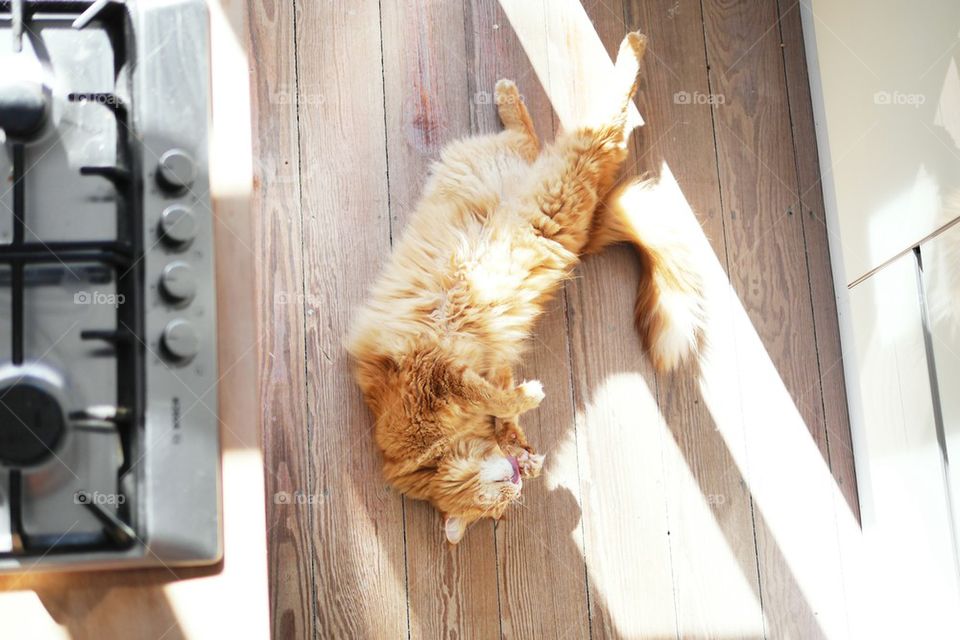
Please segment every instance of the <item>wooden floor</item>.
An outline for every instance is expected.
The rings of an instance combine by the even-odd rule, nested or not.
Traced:
[[[375,638],[836,637],[846,627],[835,522],[858,517],[836,314],[798,6],[789,0],[701,2],[688,0],[250,0],[248,38],[253,76],[255,181],[262,380],[273,633],[278,638]],[[443,544],[438,515],[425,504],[404,499],[384,485],[371,435],[371,419],[352,381],[342,342],[352,314],[410,216],[429,163],[449,140],[498,128],[490,95],[498,77],[515,78],[542,137],[550,140],[563,121],[563,109],[589,96],[591,42],[613,53],[624,32],[639,28],[651,37],[637,106],[647,124],[636,132],[630,172],[658,174],[668,189],[675,179],[715,256],[714,298],[720,313],[710,332],[713,361],[666,378],[652,374],[629,321],[639,266],[626,249],[586,261],[539,327],[522,375],[542,379],[548,397],[526,421],[528,436],[548,457],[546,477],[525,487],[525,502],[501,522],[474,525],[456,549]]]

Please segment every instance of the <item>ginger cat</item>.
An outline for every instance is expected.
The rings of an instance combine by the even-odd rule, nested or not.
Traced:
[[[459,140],[447,146],[434,166],[412,219],[356,320],[348,340],[358,382],[375,417],[375,439],[383,454],[385,479],[407,496],[430,501],[444,516],[443,532],[450,543],[459,543],[468,524],[484,517],[499,518],[520,493],[524,479],[539,476],[544,460],[527,441],[517,417],[537,407],[545,395],[539,381],[514,382],[512,371],[524,352],[524,343],[548,299],[571,273],[582,253],[598,251],[612,242],[630,241],[639,249],[646,268],[637,301],[637,321],[644,343],[658,367],[669,368],[696,346],[702,320],[699,298],[701,281],[680,252],[646,241],[618,196],[597,210],[610,193],[627,152],[626,121],[647,39],[641,33],[629,33],[622,42],[615,65],[618,101],[600,124],[565,132],[542,151],[529,115],[513,82],[501,79],[496,86],[496,105],[505,130],[498,134]]]

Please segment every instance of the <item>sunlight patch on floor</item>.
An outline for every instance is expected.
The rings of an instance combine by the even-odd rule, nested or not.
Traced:
[[[266,528],[262,519],[258,522],[250,520],[250,500],[261,502],[264,494],[263,459],[259,448],[236,448],[238,444],[233,436],[227,434],[224,446],[222,469],[223,489],[224,562],[222,572],[186,580],[173,580],[174,575],[162,576],[172,579],[161,587],[181,631],[187,637],[211,637],[225,631],[242,634],[264,631],[270,627],[265,608],[261,619],[252,617],[252,612],[259,612],[266,593],[266,562],[251,562],[245,555],[266,549]],[[223,609],[209,608],[209,615],[203,615],[198,604],[210,598],[212,584],[231,584],[229,596],[233,606],[246,613],[233,620],[222,620]],[[289,504],[287,508],[312,508],[312,505],[300,506]]]
[[[760,548],[761,563],[771,556],[784,558],[787,572],[828,637],[848,635],[838,540],[836,505],[844,503],[827,466],[719,262],[698,226],[690,238],[702,249],[710,286],[713,347],[703,363],[701,391],[742,477],[747,482],[770,536],[761,536],[760,545],[775,545],[774,549]],[[625,593],[605,579],[626,565],[660,574],[655,582],[671,584],[660,557],[669,550],[637,539],[648,526],[664,526],[663,460],[654,452],[676,457],[678,451],[661,445],[663,429],[637,428],[637,415],[663,422],[643,379],[614,376],[599,389],[579,422],[587,431],[591,422],[624,425],[615,436],[616,446],[605,442],[610,469],[592,470],[584,462],[605,457],[588,454],[581,461],[581,476],[614,471],[624,479],[624,491],[618,495],[593,496],[585,480],[586,555],[591,575],[609,601],[612,616],[626,634],[640,630],[632,626],[637,617],[628,613],[640,594]],[[567,11],[556,10],[563,24],[543,26],[543,16],[526,4],[500,0],[564,126],[580,121],[596,109],[613,66],[580,2],[570,1]],[[668,167],[663,167],[660,184],[643,196],[663,215],[675,216],[691,230],[697,222]],[[590,504],[596,500],[612,501],[632,516],[601,524],[590,520]],[[664,632],[676,623],[665,618],[653,621],[654,631]],[[848,509],[841,514],[844,528],[857,527]],[[730,553],[717,552],[718,568],[728,561]],[[706,536],[697,544],[725,545]],[[751,604],[748,595],[736,594],[731,598]],[[703,503],[704,521],[711,521],[711,513]]]
[[[719,260],[715,255],[668,166],[663,165],[657,187],[644,189],[640,205],[646,213],[672,217],[702,255],[710,308],[709,345],[701,364],[700,391],[736,470],[751,492],[764,604],[778,609],[778,625],[792,624],[785,611],[797,611],[828,638],[879,637],[894,628],[910,629],[910,614],[897,604],[915,584],[891,563],[866,517],[863,532],[838,487],[829,467]],[[599,385],[578,419],[579,465],[584,506],[584,551],[592,583],[600,591],[614,623],[624,635],[670,633],[677,623],[662,613],[667,605],[661,594],[638,592],[653,582],[661,586],[676,582],[677,556],[686,552],[677,540],[672,548],[648,533],[668,526],[664,469],[689,465],[674,443],[640,374],[616,373]],[[541,8],[514,0],[499,0],[565,128],[590,116],[603,99],[613,65],[581,4],[570,0],[546,17]],[[703,496],[689,471],[669,477],[674,494],[697,496],[681,509],[704,535],[688,544],[713,546],[711,566],[703,567],[704,593],[718,592],[708,580],[722,573],[742,576]],[[747,621],[757,605],[746,581],[729,590],[730,609],[719,605],[708,612],[718,628],[756,634]],[[614,495],[593,493],[590,478],[612,473],[621,483]],[[617,579],[626,566],[649,578],[625,590]],[[603,424],[618,425],[617,433],[591,434],[589,429]],[[636,602],[657,603],[657,613],[637,613]],[[616,504],[618,517],[612,518],[595,504]],[[763,632],[777,634],[789,630],[769,627]],[[916,183],[927,191],[922,174]]]
[[[24,585],[24,591],[13,591],[5,592],[0,610],[0,614],[3,618],[3,636],[11,638],[33,638],[42,637],[48,640],[69,640],[73,637],[65,623],[58,623],[48,611],[39,595],[33,591],[35,584],[31,581]]]
[[[865,502],[863,530],[851,512],[819,450],[720,263],[701,234],[694,240],[700,244],[709,280],[712,346],[702,359],[701,392],[754,499],[761,566],[767,565],[767,575],[782,573],[793,581],[826,637],[889,637],[894,628],[907,635],[937,628],[937,619],[917,620],[910,611],[928,610],[930,606],[911,605],[917,592],[928,592],[914,566],[905,566],[890,555],[892,549],[903,548],[902,543],[892,544],[871,516],[872,507]],[[667,167],[663,166],[658,201],[648,203],[671,215],[695,219]],[[900,322],[896,308],[879,314],[891,326]],[[896,371],[898,366],[877,364],[873,371]],[[883,491],[888,497],[897,494],[892,485]]]
[[[588,561],[590,581],[602,595],[605,607],[623,637],[664,637],[676,633],[675,607],[683,611],[694,610],[709,622],[709,629],[726,637],[761,637],[759,602],[730,549],[726,539],[662,416],[643,376],[637,373],[619,373],[606,378],[577,417],[581,446],[587,445],[580,461],[585,508],[585,555]],[[697,582],[682,584],[677,592],[667,587],[677,581],[673,565],[686,562],[684,544],[695,538],[698,557],[710,557],[710,567],[697,567]],[[566,446],[555,452],[557,468],[576,465],[576,447]],[[683,528],[669,518],[667,500],[673,513],[682,515]],[[665,468],[670,469],[668,488],[665,483]],[[548,473],[548,488],[557,487]],[[637,578],[624,585],[624,575]],[[595,510],[590,505],[606,505]],[[690,625],[689,617],[681,625]]]
[[[217,71],[211,75],[212,93],[217,99],[212,101],[212,118],[218,125],[211,130],[210,154],[211,190],[220,198],[238,197],[249,200],[252,186],[252,148],[251,111],[249,89],[249,64],[244,47],[240,42],[235,29],[242,20],[235,5],[227,9],[219,3],[211,0],[209,4],[211,21],[211,36],[217,45],[211,48],[211,66]]]
[[[845,504],[831,473],[716,255],[701,230],[694,231],[697,221],[667,165],[662,166],[659,185],[647,192],[646,201],[638,204],[647,210],[671,217],[689,233],[690,241],[696,248],[707,283],[709,322],[708,347],[701,361],[700,391],[739,471],[753,496],[758,530],[759,562],[769,567],[781,555],[786,566],[781,568],[795,583],[827,637],[844,637],[847,627],[835,505]],[[848,508],[843,506],[847,526],[857,526]]]
[[[550,11],[545,13],[540,5],[524,0],[499,0],[501,6],[517,34],[541,84],[544,88],[563,127],[567,129],[586,121],[593,122],[598,113],[609,113],[609,104],[615,104],[621,97],[610,93],[617,88],[611,59],[583,6],[578,0],[550,0]],[[643,120],[635,106],[631,104],[628,119],[628,131],[643,125]]]

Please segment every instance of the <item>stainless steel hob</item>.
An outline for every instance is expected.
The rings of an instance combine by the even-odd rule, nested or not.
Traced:
[[[0,375],[0,571],[209,563],[221,557],[220,491],[213,242],[207,161],[209,106],[208,16],[202,0],[104,1],[0,1]]]

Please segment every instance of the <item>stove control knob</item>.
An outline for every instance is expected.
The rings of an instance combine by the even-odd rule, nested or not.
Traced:
[[[175,301],[182,302],[193,298],[196,291],[196,281],[193,270],[185,261],[174,261],[164,267],[161,274],[160,282],[163,293]]]
[[[161,156],[156,175],[159,186],[166,191],[176,193],[189,189],[194,183],[196,176],[196,164],[192,157],[185,151],[178,149],[170,149]]]
[[[180,360],[188,360],[198,353],[200,345],[200,339],[192,324],[188,320],[178,318],[169,322],[164,329],[162,339],[163,345],[169,354]]]
[[[196,218],[191,209],[182,205],[172,205],[163,211],[160,222],[160,231],[163,238],[171,245],[182,245],[193,239],[196,234]]]

